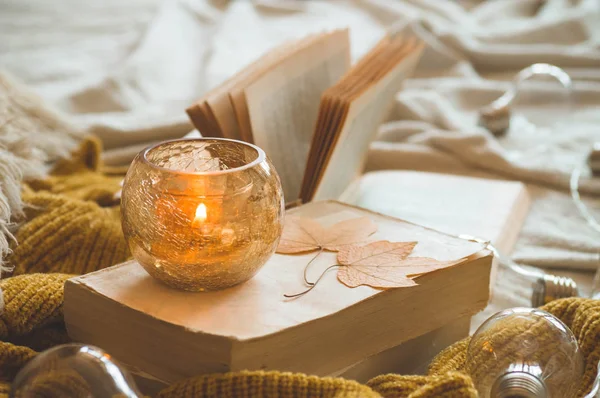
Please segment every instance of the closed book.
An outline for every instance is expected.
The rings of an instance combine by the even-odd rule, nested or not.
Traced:
[[[399,242],[418,241],[411,256],[428,257],[441,261],[452,261],[454,265],[415,277],[416,286],[383,290],[367,286],[351,288],[337,280],[335,268],[326,273],[316,287],[301,297],[290,299],[283,296],[304,290],[303,270],[315,253],[295,255],[274,254],[257,275],[246,283],[222,291],[195,293],[174,290],[151,278],[135,260],[71,279],[66,282],[64,312],[68,333],[76,341],[100,346],[128,366],[165,383],[200,374],[248,369],[272,369],[320,375],[337,375],[366,359],[477,313],[486,306],[489,296],[489,283],[492,255],[482,244],[459,238],[405,221],[334,201],[311,202],[289,210],[287,216],[299,216],[315,219],[324,226],[359,217],[368,217],[379,227],[369,240]],[[329,266],[336,263],[336,253],[323,251],[311,265],[309,277],[314,280]]]

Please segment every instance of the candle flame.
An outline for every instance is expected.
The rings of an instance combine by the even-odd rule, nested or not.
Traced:
[[[207,217],[207,209],[204,203],[200,203],[197,207],[195,212],[195,216],[193,224],[196,224],[201,223],[205,221]]]

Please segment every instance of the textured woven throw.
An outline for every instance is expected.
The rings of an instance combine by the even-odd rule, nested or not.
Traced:
[[[52,162],[61,157],[67,156],[70,150],[76,146],[78,133],[55,111],[51,109],[34,94],[18,84],[10,77],[0,70],[0,270],[3,263],[3,258],[9,253],[9,243],[12,239],[12,221],[22,217],[23,204],[20,192],[22,179],[40,177],[44,175],[47,170],[47,162]]]
[[[84,140],[71,157],[58,162],[48,179],[28,181],[22,188],[25,207],[25,219],[16,230],[11,254],[6,260],[14,269],[14,275],[0,281],[0,286],[4,292],[5,308],[0,317],[0,397],[6,397],[12,381],[19,370],[40,351],[69,341],[64,325],[62,309],[64,281],[73,275],[94,271],[126,260],[130,256],[120,228],[119,211],[114,195],[119,189],[123,170],[106,169],[99,160],[101,146],[95,138]],[[173,384],[158,394],[160,398],[183,397],[440,397],[477,397],[471,378],[465,372],[465,351],[468,344],[468,338],[446,349],[435,358],[426,376],[381,375],[364,384],[339,378],[328,378],[272,371],[250,371],[193,377]],[[600,354],[600,301],[574,298],[553,302],[543,307],[564,321],[575,333],[585,358],[585,375],[577,395],[582,396],[591,388]],[[64,397],[70,389],[82,388],[73,378],[49,374],[46,381],[39,386],[39,395],[46,397]]]

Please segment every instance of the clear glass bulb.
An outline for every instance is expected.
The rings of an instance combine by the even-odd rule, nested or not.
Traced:
[[[55,347],[41,353],[20,370],[11,386],[10,398],[32,398],[36,397],[55,398],[112,398],[116,396],[124,398],[139,398],[143,396],[138,390],[131,376],[115,362],[113,358],[102,350],[93,346],[76,344],[68,344]]]
[[[466,366],[481,397],[486,398],[567,398],[575,396],[583,373],[583,360],[577,341],[568,327],[552,314],[538,309],[526,308],[513,308],[495,314],[482,324],[472,337],[467,352]]]
[[[469,240],[487,244],[487,246],[493,253],[499,264],[499,270],[497,278],[508,279],[516,278],[516,284],[520,280],[527,280],[531,285],[531,307],[539,307],[551,301],[562,298],[575,297],[579,297],[579,291],[576,283],[572,278],[553,275],[545,272],[537,268],[516,263],[507,256],[503,255],[495,246],[488,241],[468,235],[463,234],[458,237]]]
[[[531,285],[531,307],[539,307],[557,299],[579,296],[579,291],[576,283],[572,278],[550,274],[534,267],[519,264],[512,261],[511,259],[501,256],[500,258],[501,268],[499,272],[499,278],[508,278],[515,276],[520,279],[528,281]]]
[[[599,361],[597,369],[596,378],[591,390],[584,398],[600,398],[600,363]]]
[[[571,138],[563,133],[569,130],[569,123],[573,106],[573,86],[571,78],[563,69],[551,64],[539,63],[523,69],[514,77],[511,87],[500,97],[479,110],[479,124],[487,129],[498,137],[498,142],[506,149],[508,157],[515,161],[522,161],[529,162],[531,157],[544,156],[548,149],[547,143],[556,140],[565,140]]]
[[[589,177],[600,177],[600,142],[595,142],[590,151],[580,164],[573,169],[570,178],[570,191],[572,200],[580,215],[586,222],[586,227],[600,234],[600,223],[595,214],[581,198],[579,190],[580,180],[582,176]],[[597,260],[599,265],[593,280],[592,289],[589,297],[595,299],[600,299],[600,252],[598,252]]]

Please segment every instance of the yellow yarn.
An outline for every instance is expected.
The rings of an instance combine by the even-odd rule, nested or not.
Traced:
[[[0,381],[0,398],[8,398],[10,390],[10,383]]]
[[[36,355],[36,352],[27,347],[13,345],[13,344],[5,342],[0,342],[0,381],[7,382],[13,379],[21,368],[31,359]]]
[[[119,205],[119,199],[114,196],[119,189],[126,169],[106,169],[99,160],[102,149],[101,143],[96,137],[88,137],[81,144],[77,150],[72,153],[72,157],[57,162],[50,176],[46,180],[29,181],[28,185],[35,191],[45,191],[66,196],[73,199],[96,202],[99,206],[115,206]],[[118,175],[119,171],[123,175]]]
[[[3,312],[0,316],[0,339],[6,341],[29,334],[45,326],[62,323],[63,314],[62,310],[64,281],[68,279],[71,275],[55,274],[31,274],[8,278],[0,281],[0,286],[4,293],[5,307]]]
[[[13,252],[8,258],[9,264],[14,266],[14,275],[35,272],[55,272],[75,274],[83,274],[122,262],[129,257],[129,252],[121,230],[118,208],[103,208],[92,202],[87,202],[45,192],[36,192],[22,195],[30,206],[26,213],[28,220],[15,234],[18,244],[12,248]]]
[[[257,397],[292,397],[296,398],[311,397],[334,398],[373,398],[381,396],[368,387],[357,382],[338,378],[322,378],[311,376],[273,371],[269,372],[259,371],[243,371],[234,373],[215,375],[207,375],[189,379],[174,384],[159,393],[157,398],[182,398],[193,397],[216,398]]]
[[[24,189],[24,200],[31,205],[26,213],[27,218],[15,234],[19,242],[9,260],[15,268],[15,276],[0,281],[0,287],[4,291],[5,309],[0,318],[0,398],[7,397],[11,381],[21,367],[39,351],[69,341],[64,328],[62,309],[64,281],[74,274],[86,273],[124,261],[129,255],[121,230],[118,210],[113,194],[120,189],[121,170],[107,170],[100,162],[100,143],[93,138],[83,142],[72,158],[59,162],[48,180],[31,182]],[[329,397],[333,398],[352,397],[467,398],[478,397],[471,379],[465,372],[465,356],[469,338],[444,349],[432,362],[427,376],[380,375],[363,385],[354,381],[271,371],[248,371],[195,377],[175,383],[159,393],[158,398],[217,397]],[[590,390],[596,373],[596,365],[600,357],[600,301],[574,298],[552,302],[543,308],[562,319],[573,331],[579,342],[585,358],[585,374],[579,393],[580,397]],[[72,377],[49,375],[36,386],[36,391],[45,396],[62,396],[82,386]]]
[[[379,376],[369,381],[367,385],[385,397],[408,397],[412,398],[439,397],[477,397],[477,393],[470,378],[465,374],[458,372],[450,372],[439,376],[405,376],[392,374]]]
[[[543,308],[561,319],[572,331],[577,339],[584,358],[585,373],[580,388],[578,392],[578,396],[583,396],[589,392],[596,377],[597,367],[600,360],[600,300],[582,299],[572,298],[568,299],[554,301],[547,304]]]
[[[4,293],[5,308],[0,320],[0,381],[11,381],[18,369],[38,351],[69,341],[64,327],[62,310],[64,281],[76,274],[81,274],[107,267],[126,260],[130,255],[121,230],[118,202],[114,195],[119,189],[125,171],[104,168],[100,161],[101,145],[95,137],[83,141],[72,157],[58,162],[49,177],[42,181],[30,181],[23,188],[23,201],[27,203],[26,218],[15,234],[18,244],[11,247],[12,253],[8,259],[8,265],[14,267],[13,277],[0,281],[0,287]],[[0,385],[0,397],[8,392],[6,382]]]
[[[73,154],[72,158],[58,162],[50,177],[43,181],[30,181],[23,194],[23,200],[29,206],[26,210],[26,221],[18,230],[15,235],[18,244],[13,244],[11,248],[13,252],[8,258],[9,265],[14,266],[14,275],[36,272],[56,272],[74,274],[82,274],[111,266],[124,261],[130,256],[121,228],[119,207],[114,205],[119,202],[114,195],[120,188],[120,182],[124,176],[114,176],[101,172],[102,166],[99,159],[101,150],[100,142],[94,138],[87,138]]]
[[[94,387],[98,390],[102,389],[103,385],[90,385],[75,369],[52,369],[38,375],[29,381],[23,387],[27,389],[21,394],[16,394],[14,398],[27,398],[31,397],[48,398],[81,398],[94,397],[93,391]]]

